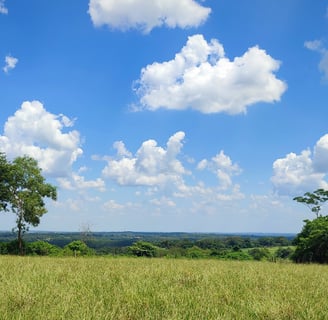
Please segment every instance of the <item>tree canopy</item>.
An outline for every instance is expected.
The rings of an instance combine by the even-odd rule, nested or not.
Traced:
[[[316,189],[313,193],[307,192],[302,196],[296,197],[292,200],[305,204],[316,216],[316,218],[312,220],[306,220],[302,230],[297,236],[294,242],[297,247],[293,256],[293,260],[296,262],[307,262],[328,263],[328,216],[322,216],[320,213],[322,204],[328,201],[328,191],[323,189]]]
[[[304,204],[318,217],[320,213],[321,207],[321,206],[324,202],[328,201],[328,190],[320,189],[318,189],[313,192],[307,192],[302,196],[298,196],[293,199],[294,200],[300,203]]]
[[[18,244],[21,254],[23,249],[22,237],[24,232],[28,231],[29,225],[36,226],[40,223],[41,216],[47,212],[45,205],[44,198],[57,199],[57,191],[55,187],[48,183],[46,183],[41,171],[36,160],[27,156],[19,157],[15,158],[12,162],[8,162],[5,155],[1,154],[0,159],[0,168],[1,172],[0,185],[0,210],[8,210],[16,215],[16,227]]]

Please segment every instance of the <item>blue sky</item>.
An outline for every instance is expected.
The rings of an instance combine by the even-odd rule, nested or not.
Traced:
[[[76,231],[87,225],[94,231],[273,232],[299,232],[303,219],[313,217],[307,208],[293,202],[292,197],[320,188],[328,188],[328,1],[292,0],[210,0],[206,1],[138,0],[42,1],[0,0],[0,151],[5,152],[9,159],[26,154],[36,158],[48,181],[58,186],[58,202],[47,202],[48,211],[37,230]],[[14,225],[14,216],[8,213],[0,213],[0,230],[10,230]]]

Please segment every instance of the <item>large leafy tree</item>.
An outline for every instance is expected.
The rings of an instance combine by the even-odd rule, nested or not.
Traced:
[[[294,241],[297,246],[292,258],[296,262],[300,262],[302,263],[307,262],[328,263],[328,216],[321,216],[313,220],[305,220],[305,224],[301,232],[299,233]]]
[[[316,216],[316,218],[312,220],[304,220],[305,224],[301,232],[297,236],[294,241],[297,247],[292,257],[295,262],[307,262],[328,263],[328,216],[322,216],[320,212],[322,204],[328,201],[328,191],[323,189],[318,189],[312,193],[307,191],[303,196],[295,197],[294,200],[307,206]]]
[[[4,207],[12,212],[16,215],[16,226],[18,246],[19,252],[22,253],[23,249],[23,236],[24,232],[28,231],[30,225],[37,226],[40,222],[41,216],[47,212],[45,205],[44,198],[50,198],[56,201],[57,195],[57,188],[46,182],[36,160],[27,156],[18,157],[8,164],[7,171],[7,182],[6,180],[7,191],[5,194],[6,198],[4,202]]]

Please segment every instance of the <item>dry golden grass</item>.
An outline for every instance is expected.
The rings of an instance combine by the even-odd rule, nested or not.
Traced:
[[[78,319],[134,319],[139,320],[156,319],[160,320],[169,319],[280,319],[328,319],[328,266],[283,264],[264,262],[246,262],[207,260],[189,260],[97,257],[89,258],[8,257],[6,257],[0,255],[0,319],[57,319],[73,320]]]

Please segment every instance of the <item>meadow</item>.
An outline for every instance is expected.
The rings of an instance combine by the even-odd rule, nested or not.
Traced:
[[[0,256],[0,319],[57,319],[102,319],[136,319],[140,320],[155,319],[274,319],[328,319],[328,266],[320,265],[298,265],[290,263],[281,263],[246,261],[223,261],[212,259],[186,259],[110,257],[32,257]]]

